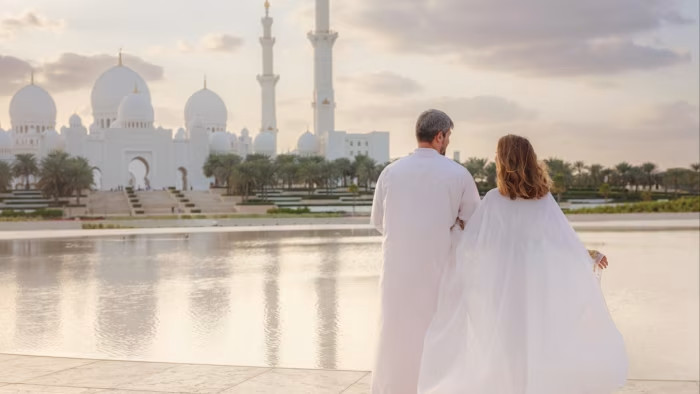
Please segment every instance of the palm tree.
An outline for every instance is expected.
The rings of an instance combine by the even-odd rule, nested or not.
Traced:
[[[57,201],[62,196],[70,194],[69,180],[67,172],[70,156],[66,153],[62,151],[51,151],[41,162],[39,174],[40,179],[36,186],[42,191],[45,196],[52,198]]]
[[[489,162],[484,168],[486,183],[488,189],[492,189],[497,187],[497,168],[495,162]]]
[[[573,166],[576,170],[576,182],[577,186],[582,186],[583,184],[583,171],[586,167],[585,168],[585,163],[582,161],[577,161],[575,162],[574,162]]]
[[[12,177],[13,179],[12,173],[12,169],[10,165],[4,161],[0,160],[0,192],[4,192],[8,191],[11,187]]]
[[[352,162],[347,158],[338,158],[333,162],[336,169],[340,174],[341,178],[342,176],[343,187],[347,187],[348,179],[352,178],[354,173],[353,168]]]
[[[654,185],[653,178],[653,174],[656,170],[657,168],[656,164],[655,164],[651,162],[644,162],[641,167],[642,171],[646,174],[646,184],[650,191],[652,188],[653,183]]]
[[[323,176],[320,175],[322,171],[322,163],[326,160],[320,156],[312,156],[310,157],[303,157],[299,159],[299,167],[298,174],[300,179],[307,187],[308,192],[310,195],[314,187],[314,186],[318,184],[318,180]]]
[[[292,186],[296,181],[298,176],[298,165],[297,156],[293,155],[284,154],[278,155],[275,159],[275,166],[277,174],[283,185],[286,185],[289,190]]]
[[[632,167],[629,163],[625,162],[621,162],[615,166],[615,170],[617,174],[618,184],[626,190],[626,187],[629,182],[630,174]]]
[[[355,175],[357,178],[359,184],[364,184],[366,191],[369,191],[370,183],[375,180],[377,175],[376,170],[377,162],[368,156],[363,155],[359,155],[355,157],[355,161],[353,165],[355,170]]]
[[[557,202],[561,202],[561,195],[567,191],[566,180],[564,174],[558,173],[554,176],[551,191],[557,195]]]
[[[700,163],[694,163],[690,166],[692,170],[696,172],[700,172]]]
[[[610,186],[608,183],[604,183],[600,186],[599,191],[599,193],[603,196],[605,200],[607,200],[610,192]]]
[[[562,175],[560,180],[565,187],[571,184],[573,176],[572,165],[569,163],[557,158],[549,158],[544,160],[548,168],[550,177],[554,180],[558,175]]]
[[[66,179],[68,191],[73,190],[76,194],[76,204],[80,206],[80,199],[82,190],[89,189],[94,183],[94,177],[92,169],[86,159],[82,157],[74,157],[67,160]]]
[[[599,164],[591,164],[589,167],[589,171],[591,182],[593,187],[598,187],[602,182],[602,176],[603,166]]]
[[[664,174],[664,185],[667,190],[669,185],[673,186],[674,192],[674,196],[677,197],[680,186],[682,179],[690,170],[682,168],[672,168],[667,170]]]
[[[222,179],[220,178],[221,174],[217,174],[217,169],[221,168],[222,164],[222,155],[218,154],[210,154],[207,159],[203,167],[203,172],[205,176],[209,178],[214,176],[215,180],[215,186],[219,186],[222,182]]]
[[[14,177],[23,177],[25,181],[25,189],[29,190],[30,186],[30,177],[39,174],[39,168],[36,157],[32,154],[17,154],[14,161],[12,165],[12,173]]]
[[[352,183],[348,188],[348,190],[353,196],[353,206],[352,204],[353,210],[353,216],[355,216],[355,212],[356,198],[359,193],[359,188],[356,184]]]
[[[266,191],[266,187],[269,186],[275,185],[276,181],[275,167],[268,156],[260,154],[247,155],[245,162],[250,164],[249,168],[253,183],[262,193],[262,198],[263,200],[267,199]]]
[[[464,164],[464,166],[470,173],[477,183],[482,182],[485,177],[485,169],[488,159],[474,157],[470,157]]]
[[[635,192],[637,192],[640,184],[643,180],[645,178],[645,174],[641,166],[634,166],[630,169],[629,174],[629,178],[630,184],[634,185],[635,189]]]

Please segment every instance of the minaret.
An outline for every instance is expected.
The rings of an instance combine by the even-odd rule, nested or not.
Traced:
[[[321,154],[325,154],[325,149],[328,133],[335,130],[334,113],[336,103],[334,99],[332,49],[338,34],[330,30],[329,0],[316,0],[315,31],[308,33],[308,37],[314,49],[314,100],[312,104],[314,111],[314,131],[321,149]]]
[[[275,138],[275,153],[278,128],[277,130],[276,111],[276,100],[275,87],[279,79],[279,75],[275,75],[273,69],[273,47],[275,43],[275,39],[271,34],[271,27],[274,19],[269,16],[269,11],[270,3],[266,0],[264,5],[265,7],[265,15],[261,20],[263,27],[263,35],[260,39],[262,50],[263,69],[261,75],[256,76],[261,88],[261,125],[260,132],[270,132],[274,134]]]

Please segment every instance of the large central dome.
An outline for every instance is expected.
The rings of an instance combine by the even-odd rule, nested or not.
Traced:
[[[214,92],[205,87],[192,95],[188,100],[185,106],[185,123],[188,127],[192,121],[198,116],[202,121],[206,129],[210,131],[225,131],[227,120],[227,109],[225,104],[221,98]]]
[[[141,76],[130,68],[122,65],[117,65],[104,72],[96,81],[93,87],[91,95],[91,99],[93,114],[96,121],[101,118],[116,118],[117,112],[122,99],[131,93],[135,88],[150,101],[150,93],[147,84]]]

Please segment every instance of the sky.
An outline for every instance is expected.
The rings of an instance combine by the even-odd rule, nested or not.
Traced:
[[[493,157],[498,137],[511,133],[529,137],[540,157],[613,165],[624,160],[636,165],[650,160],[662,168],[685,167],[700,160],[699,91],[699,13],[697,0],[359,0],[343,2],[331,0],[331,28],[340,34],[334,48],[336,129],[351,132],[390,131],[392,158],[402,157],[415,149],[415,120],[423,109],[436,108],[446,111],[456,122],[448,154],[459,150],[462,157]],[[208,88],[221,95],[229,111],[228,130],[237,133],[245,126],[255,135],[260,127],[260,88],[256,80],[262,66],[260,42],[264,0],[206,0],[173,2],[168,0],[3,0],[0,15],[0,128],[9,129],[9,105],[12,95],[29,81],[30,69],[35,69],[36,83],[49,91],[57,104],[57,125],[67,125],[70,114],[78,113],[86,124],[91,124],[90,91],[98,75],[117,63],[118,48],[123,48],[124,64],[139,72],[149,84],[157,125],[176,130],[184,125],[184,106],[189,96],[201,88],[206,74]],[[281,76],[277,88],[278,144],[281,151],[293,150],[300,135],[314,124],[311,103],[313,88],[313,52],[305,34],[313,28],[314,0],[270,0],[275,41],[275,72]]]

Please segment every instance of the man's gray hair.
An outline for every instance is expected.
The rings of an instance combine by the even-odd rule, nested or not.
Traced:
[[[437,135],[441,132],[446,133],[454,127],[454,124],[450,117],[444,112],[436,109],[429,109],[420,114],[416,123],[416,137],[419,142],[432,142]]]

